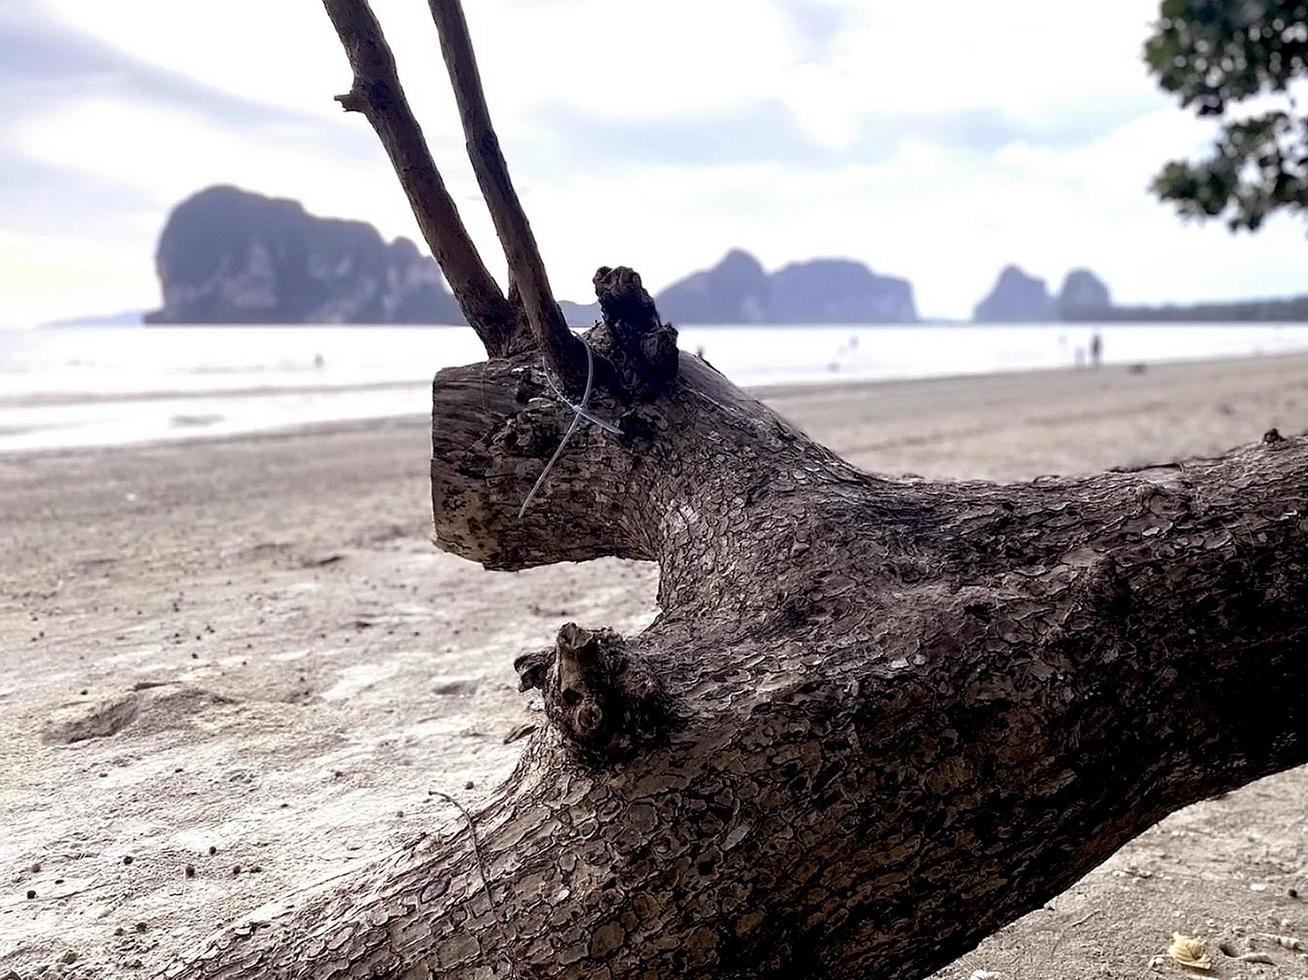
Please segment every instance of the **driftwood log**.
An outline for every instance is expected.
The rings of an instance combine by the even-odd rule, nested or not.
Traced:
[[[1274,434],[1223,458],[1017,485],[904,481],[867,474],[847,464],[677,347],[634,272],[602,268],[595,279],[604,319],[581,342],[564,328],[490,126],[458,2],[431,0],[479,178],[502,234],[515,288],[501,295],[465,237],[405,104],[389,53],[365,0],[324,0],[357,75],[346,105],[367,115],[390,153],[422,224],[458,295],[493,359],[439,373],[433,387],[432,497],[438,545],[498,570],[613,555],[659,562],[661,616],[638,637],[567,623],[552,649],[518,658],[523,688],[541,688],[549,723],[528,745],[513,776],[477,814],[413,843],[356,880],[307,900],[282,918],[234,927],[167,975],[242,980],[277,978],[920,978],[1062,890],[1167,813],[1308,759],[1308,442]],[[525,514],[519,511],[576,418],[586,389],[585,418]]]

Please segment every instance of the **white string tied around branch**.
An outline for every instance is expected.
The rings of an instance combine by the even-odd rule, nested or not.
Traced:
[[[588,342],[582,337],[582,342],[587,358],[587,377],[583,397],[579,403],[574,403],[566,397],[551,376],[546,365],[545,376],[556,397],[574,413],[572,420],[563,438],[521,505],[518,517],[523,518],[530,504],[544,483],[583,419],[614,435],[622,436],[622,430],[615,424],[600,418],[590,412],[588,405],[592,393],[594,372],[593,355]]]

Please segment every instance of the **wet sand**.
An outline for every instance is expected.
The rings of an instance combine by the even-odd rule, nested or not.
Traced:
[[[224,439],[0,457],[0,975],[36,976],[41,966],[86,978],[145,975],[216,930],[289,892],[354,869],[417,831],[456,819],[432,788],[470,804],[511,768],[522,746],[505,735],[539,720],[538,704],[517,694],[512,659],[544,644],[564,620],[637,631],[653,616],[656,576],[652,567],[614,560],[498,575],[434,550],[428,539],[427,420],[402,418]],[[779,410],[860,466],[891,474],[1010,480],[1214,454],[1277,427],[1286,433],[1308,429],[1308,355],[1103,371],[1058,372],[783,390],[764,393]],[[1044,909],[1030,915],[940,975],[965,979],[980,969],[1010,978],[1142,977],[1175,929],[1266,951],[1275,964],[1257,966],[1218,957],[1218,976],[1308,977],[1308,958],[1259,938],[1261,933],[1308,936],[1308,916],[1289,888],[1308,890],[1308,774],[1301,769],[1174,815]]]

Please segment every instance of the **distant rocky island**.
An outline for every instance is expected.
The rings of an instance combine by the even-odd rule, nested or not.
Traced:
[[[205,189],[179,204],[169,216],[157,247],[156,266],[163,293],[163,307],[144,318],[154,324],[238,323],[358,323],[403,324],[461,322],[461,315],[433,260],[420,254],[414,243],[402,237],[388,244],[370,223],[313,217],[297,201],[269,198],[225,185]]]
[[[1050,293],[1044,280],[1027,274],[1014,264],[1003,269],[990,293],[975,307],[973,321],[980,323],[1031,323],[1096,319],[1112,308],[1111,295],[1107,286],[1093,273],[1086,269],[1076,269],[1068,273],[1061,289],[1056,295]]]
[[[713,267],[692,274],[662,290],[655,299],[660,311],[671,323],[758,324],[910,323],[918,320],[911,284],[904,279],[877,275],[862,264],[848,259],[820,259],[790,264],[769,275],[754,256],[735,248]]]
[[[463,318],[435,263],[404,237],[387,244],[371,224],[310,216],[297,201],[270,198],[225,185],[206,189],[180,203],[169,216],[157,247],[156,266],[163,293],[163,308],[146,316],[147,324],[216,323],[461,323]],[[749,253],[733,249],[714,267],[689,275],[655,296],[662,315],[677,324],[854,323],[916,322],[917,317],[911,285],[904,279],[876,275],[860,263],[845,259],[823,259],[791,264],[769,275]],[[584,327],[598,318],[597,304],[561,303],[569,322]]]
[[[163,296],[162,308],[143,317],[150,324],[458,324],[464,320],[435,263],[405,237],[387,243],[369,223],[312,216],[295,200],[271,198],[229,186],[214,186],[185,199],[170,213],[157,246],[156,265]],[[659,311],[673,324],[846,324],[913,323],[919,320],[912,285],[906,279],[877,274],[858,261],[836,258],[791,263],[770,274],[751,253],[734,248],[713,266],[676,281],[655,296]],[[1157,306],[1115,306],[1108,286],[1088,268],[1072,269],[1054,294],[1045,281],[1011,264],[1002,269],[992,289],[974,308],[975,323],[1258,321],[1308,321],[1308,296],[1229,303]],[[597,304],[560,303],[570,324],[587,327],[599,317]]]

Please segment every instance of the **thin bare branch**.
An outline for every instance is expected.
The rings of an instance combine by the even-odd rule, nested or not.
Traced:
[[[586,379],[586,360],[579,340],[572,334],[550,288],[546,270],[529,223],[514,188],[491,121],[467,25],[460,0],[429,0],[429,6],[440,36],[443,53],[463,125],[469,156],[508,260],[511,278],[519,293],[535,340],[548,364],[571,394],[579,393]]]
[[[336,98],[347,111],[361,111],[373,126],[394,167],[423,234],[465,316],[493,358],[510,352],[519,317],[482,261],[443,182],[398,79],[394,58],[367,0],[324,0],[324,5],[344,47],[355,76],[351,92]]]

